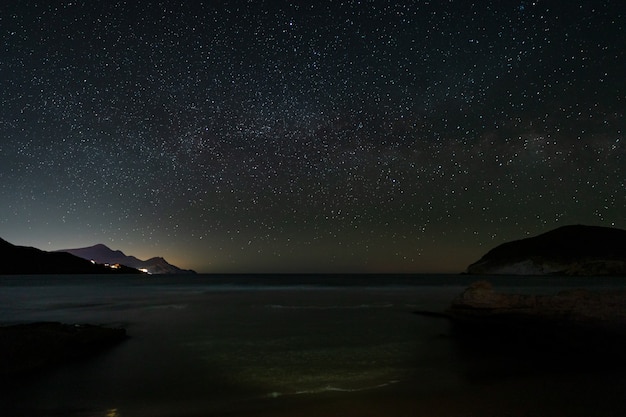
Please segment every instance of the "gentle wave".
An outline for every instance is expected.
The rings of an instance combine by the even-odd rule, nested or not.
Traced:
[[[390,381],[376,385],[363,387],[359,388],[345,388],[335,387],[330,385],[318,388],[298,391],[290,393],[274,392],[268,394],[264,397],[275,398],[291,395],[310,395],[321,394],[329,392],[343,392],[347,393],[367,391],[386,387],[395,384],[399,382],[398,380],[392,380]]]
[[[371,309],[375,308],[382,309],[390,308],[394,307],[394,304],[371,304],[349,305],[330,305],[326,306],[320,305],[292,305],[274,304],[265,305],[266,308],[277,309],[309,310],[332,310],[339,309],[343,310],[358,309]]]
[[[188,304],[161,304],[159,305],[155,305],[147,307],[147,309],[155,310],[165,309],[182,310],[188,308]]]

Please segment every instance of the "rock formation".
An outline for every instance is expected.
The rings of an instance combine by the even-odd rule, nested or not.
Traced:
[[[596,372],[601,369],[626,369],[626,291],[612,292],[604,291],[598,292],[581,289],[569,290],[547,295],[517,294],[506,294],[495,291],[487,281],[480,281],[473,284],[455,299],[448,310],[440,316],[450,320],[450,334],[460,358],[465,359],[467,376],[477,378],[534,373],[583,371]]]
[[[126,330],[119,328],[110,328],[92,325],[72,325],[53,322],[34,323],[0,327],[0,385],[14,382],[14,378],[30,374],[66,362],[85,358],[112,346],[126,339]]]
[[[577,276],[626,275],[626,231],[619,229],[593,226],[573,225],[562,227],[534,237],[505,243],[491,250],[479,260],[468,267],[467,272],[471,274],[482,275],[494,274],[509,275],[564,275]]]
[[[499,321],[511,324],[515,321],[524,322],[535,322],[574,325],[590,327],[612,329],[626,329],[626,291],[595,292],[583,289],[562,291],[554,295],[504,294],[494,291],[490,283],[482,280],[474,283],[452,302],[448,314],[455,319],[466,319]]]

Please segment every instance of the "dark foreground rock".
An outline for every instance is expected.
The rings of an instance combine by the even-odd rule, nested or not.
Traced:
[[[125,329],[117,328],[110,328],[85,324],[78,325],[53,322],[40,322],[38,323],[24,324],[0,327],[0,384],[10,383],[14,378],[30,374],[63,363],[82,359],[98,353],[128,338]]]
[[[454,300],[449,308],[442,316],[450,320],[452,337],[460,353],[467,358],[475,373],[483,372],[480,363],[499,363],[499,372],[515,374],[553,370],[569,372],[574,371],[625,368],[626,362],[626,292],[595,292],[582,289],[565,291],[552,295],[505,294],[496,292],[488,282],[482,281],[473,284]]]
[[[532,324],[537,322],[574,326],[600,328],[608,330],[621,331],[626,330],[626,291],[595,292],[583,289],[568,290],[551,295],[505,294],[495,292],[490,283],[486,281],[479,281],[474,283],[453,301],[448,311],[451,318],[459,320],[477,320],[493,322],[504,321],[508,323],[517,322]]]

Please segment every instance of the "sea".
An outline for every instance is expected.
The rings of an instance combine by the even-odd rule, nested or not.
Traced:
[[[553,368],[535,352],[492,346],[489,350],[468,348],[455,337],[447,318],[414,313],[418,311],[441,312],[472,282],[486,278],[499,291],[523,293],[552,294],[564,289],[583,288],[606,290],[626,289],[626,277],[597,278],[518,277],[450,275],[269,275],[0,276],[0,325],[42,321],[87,323],[126,328],[130,338],[92,358],[60,366],[6,386],[0,392],[0,417],[57,417],[346,416],[417,416],[439,417],[527,416],[626,416],[626,372],[623,366],[593,365],[584,352]]]

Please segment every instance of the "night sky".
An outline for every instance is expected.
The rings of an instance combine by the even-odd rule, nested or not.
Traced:
[[[489,249],[501,243],[574,223],[626,228],[626,1],[601,1],[305,1],[6,1],[0,7],[0,236],[11,243],[49,250],[104,244],[141,258],[162,256],[178,266],[204,272],[459,272]]]

